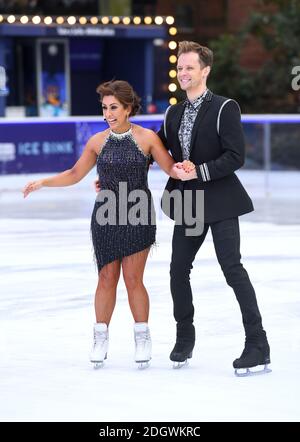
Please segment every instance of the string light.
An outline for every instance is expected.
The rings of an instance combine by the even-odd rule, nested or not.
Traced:
[[[174,17],[173,16],[169,16],[166,18],[166,22],[168,25],[172,25],[174,22]]]
[[[98,24],[98,18],[96,17],[91,17],[90,20],[91,24],[95,25]]]
[[[176,27],[170,25],[173,25],[175,20],[173,16],[170,16],[166,17],[166,22],[170,27],[168,31],[170,36],[174,37],[177,33],[178,32]],[[177,47],[177,42],[173,40],[168,42],[168,46],[171,51],[175,50]],[[170,83],[168,86],[169,92],[174,93],[177,89],[177,85],[174,83]],[[176,63],[177,61],[177,56],[173,54],[172,53],[169,57],[169,61],[171,65]],[[176,70],[172,67],[172,68],[169,72],[169,77],[173,79],[175,79],[177,75],[177,74]],[[173,96],[169,98],[169,105],[173,105],[177,104],[177,98]]]
[[[129,25],[131,20],[130,19],[129,17],[124,17],[122,20],[122,21],[125,25]]]
[[[14,15],[10,15],[9,17],[8,15],[7,22],[11,24],[15,22],[16,21],[16,17]]]
[[[175,92],[177,89],[177,85],[174,83],[170,83],[168,87],[169,91],[171,92]]]
[[[35,16],[32,18],[32,22],[35,24],[39,24],[41,21],[41,17],[39,16]]]
[[[53,19],[51,18],[53,17],[48,16],[44,18],[44,22],[47,26],[48,25],[52,24]]]
[[[74,25],[76,22],[76,18],[73,16],[71,16],[67,18],[67,21],[69,25]]]
[[[177,43],[174,41],[170,41],[168,45],[169,47],[169,49],[174,50],[177,48]]]
[[[177,34],[177,28],[175,27],[170,27],[169,30],[169,34],[173,36]]]
[[[129,17],[121,17],[115,16],[110,19],[110,18],[106,16],[100,17],[90,17],[80,16],[82,17],[68,16],[69,17],[63,16],[54,17],[48,16],[42,17],[37,15],[32,17],[24,16],[18,16],[12,15],[6,16],[0,15],[0,23],[5,21],[10,24],[17,22],[24,24],[31,22],[35,24],[39,24],[42,22],[47,25],[54,23],[60,25],[67,23],[71,26],[77,22],[81,25],[85,25],[89,22],[94,25],[100,23],[105,25],[111,22],[116,25],[122,23],[128,25],[132,22],[133,24],[138,25],[144,22],[145,25],[152,25],[150,24],[162,25],[165,21],[169,26],[174,23],[174,17],[170,16],[166,17],[158,16],[153,17],[147,16],[143,19],[139,16]],[[169,31],[169,35],[176,35],[178,30],[174,27],[170,27]]]
[[[154,20],[154,22],[158,25],[164,24],[163,23],[163,17],[159,16],[156,16]]]
[[[29,20],[27,16],[23,16],[20,18],[20,22],[23,24],[29,23],[28,22]]]
[[[65,20],[64,19],[62,16],[60,16],[56,18],[56,23],[60,25],[64,23]]]

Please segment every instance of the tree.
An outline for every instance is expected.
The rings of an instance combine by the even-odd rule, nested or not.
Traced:
[[[239,103],[243,112],[248,112],[251,110],[254,92],[254,80],[251,74],[245,69],[241,67],[239,62],[244,36],[240,34],[236,36],[229,34],[224,34],[218,39],[210,42],[209,47],[213,50],[215,59],[212,71],[211,78],[209,78],[209,86],[217,94],[230,97],[236,99]]]
[[[300,66],[300,53],[299,49],[300,33],[300,2],[297,0],[260,0],[262,11],[253,13],[243,31],[250,33],[260,40],[267,53],[269,58],[255,75],[255,87],[257,94],[257,99],[255,104],[257,111],[277,113],[300,112],[300,94],[292,88],[292,81],[293,77],[292,72],[293,67]]]
[[[300,91],[294,90],[292,86],[292,81],[296,74],[292,74],[293,67],[298,66],[300,71],[300,0],[257,0],[260,10],[252,13],[248,21],[237,35],[224,34],[216,40],[210,42],[209,46],[214,50],[215,58],[212,75],[209,83],[214,91],[219,94],[236,98],[241,105],[243,112],[256,113],[289,113],[300,112]],[[249,35],[255,36],[261,43],[266,51],[267,57],[260,69],[254,72],[241,67],[240,62],[240,56],[244,43]]]

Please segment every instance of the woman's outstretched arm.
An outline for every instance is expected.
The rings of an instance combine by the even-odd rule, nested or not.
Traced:
[[[43,187],[59,187],[70,186],[77,183],[83,179],[96,164],[97,156],[97,152],[102,144],[102,132],[91,137],[88,141],[81,156],[72,168],[58,174],[52,177],[47,177],[43,179],[27,183],[23,190],[24,198],[28,196],[31,192],[38,190]]]

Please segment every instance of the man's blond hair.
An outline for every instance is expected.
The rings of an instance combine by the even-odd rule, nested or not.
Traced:
[[[210,49],[195,42],[191,41],[180,41],[179,44],[178,52],[177,56],[179,57],[181,54],[190,52],[194,52],[198,54],[199,58],[199,62],[202,68],[208,66],[212,67],[213,61],[213,53]]]

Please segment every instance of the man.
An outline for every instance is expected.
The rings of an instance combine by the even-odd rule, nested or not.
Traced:
[[[197,190],[204,190],[204,228],[202,234],[195,236],[186,236],[186,226],[175,224],[172,243],[172,256],[170,269],[171,289],[174,306],[174,316],[177,323],[177,334],[176,343],[170,355],[170,359],[179,365],[191,357],[195,342],[195,329],[193,323],[194,313],[193,300],[189,277],[196,254],[204,241],[209,228],[211,229],[216,255],[228,285],[232,287],[240,307],[246,336],[244,349],[240,357],[233,362],[234,369],[252,367],[270,362],[270,350],[257,303],[255,292],[246,271],[241,263],[239,223],[238,217],[253,210],[253,206],[251,200],[234,172],[244,164],[245,145],[241,123],[239,105],[233,100],[213,94],[205,85],[213,63],[213,54],[211,50],[194,42],[183,41],[179,43],[177,76],[181,89],[186,92],[187,99],[167,109],[164,122],[158,134],[177,162],[185,164],[187,160],[195,164],[195,169],[184,168],[179,163],[178,180],[170,178],[166,187],[166,192],[178,189],[185,198],[185,190],[192,190],[194,206]],[[174,213],[169,216],[174,219]]]

